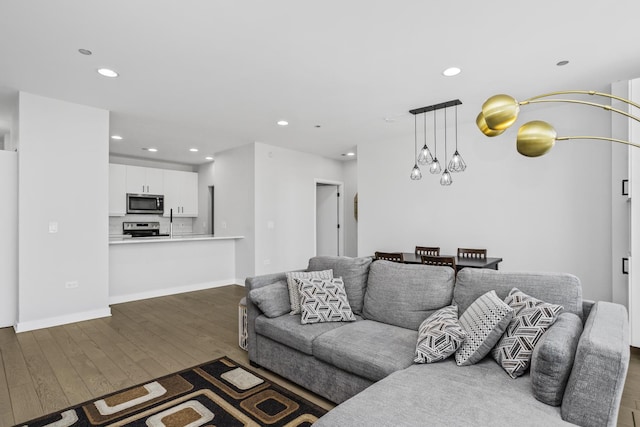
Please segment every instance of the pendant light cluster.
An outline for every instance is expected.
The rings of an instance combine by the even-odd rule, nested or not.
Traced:
[[[416,154],[414,166],[409,177],[413,180],[418,180],[422,178],[422,174],[419,165],[424,166],[429,165],[429,172],[436,175],[442,173],[440,180],[440,184],[444,186],[451,185],[452,181],[451,173],[460,172],[466,170],[466,164],[462,158],[458,151],[457,143],[458,129],[457,106],[462,104],[460,100],[456,99],[451,101],[411,110],[410,113],[414,115],[414,149]],[[447,109],[450,107],[455,107],[455,120],[456,124],[455,147],[455,153],[447,164]],[[436,114],[437,110],[444,110],[444,164],[445,166],[444,173],[437,157],[437,119]],[[428,112],[433,112],[433,127],[434,151],[432,153],[427,144],[427,135],[426,116]],[[417,143],[417,116],[423,113],[424,133],[424,145],[418,152]]]

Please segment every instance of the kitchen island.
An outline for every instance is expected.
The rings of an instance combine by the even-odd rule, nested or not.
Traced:
[[[243,284],[243,279],[235,278],[236,242],[243,236],[219,237],[208,235],[174,235],[173,237],[165,236],[138,238],[110,236],[109,241],[109,303],[113,304],[204,289],[231,284]]]

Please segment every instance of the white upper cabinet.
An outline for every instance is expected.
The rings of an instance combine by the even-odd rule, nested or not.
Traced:
[[[170,170],[164,170],[164,184],[165,205],[164,216],[169,217],[172,208],[174,217],[198,217],[198,174],[193,172],[186,172]]]
[[[143,194],[149,194],[160,195],[164,194],[164,177],[163,170],[159,169],[133,166],[126,166],[126,193]]]
[[[124,216],[126,213],[126,166],[117,164],[109,164],[109,216]]]

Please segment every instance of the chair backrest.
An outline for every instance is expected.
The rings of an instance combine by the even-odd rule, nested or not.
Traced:
[[[375,259],[378,260],[386,260],[396,262],[404,262],[404,257],[402,253],[400,252],[394,252],[390,253],[386,252],[375,252]]]
[[[482,259],[486,259],[487,255],[487,250],[485,249],[478,249],[462,248],[458,248],[457,255],[459,257],[463,258]]]
[[[415,249],[415,254],[418,255],[440,256],[440,247],[432,247],[416,246]]]
[[[448,266],[452,268],[456,271],[456,261],[455,257],[449,256],[450,257],[444,256],[436,256],[422,255],[421,258],[422,264],[432,265],[439,266]]]

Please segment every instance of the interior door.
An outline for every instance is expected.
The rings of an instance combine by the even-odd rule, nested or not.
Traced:
[[[338,185],[316,184],[316,255],[339,256],[339,220]]]

